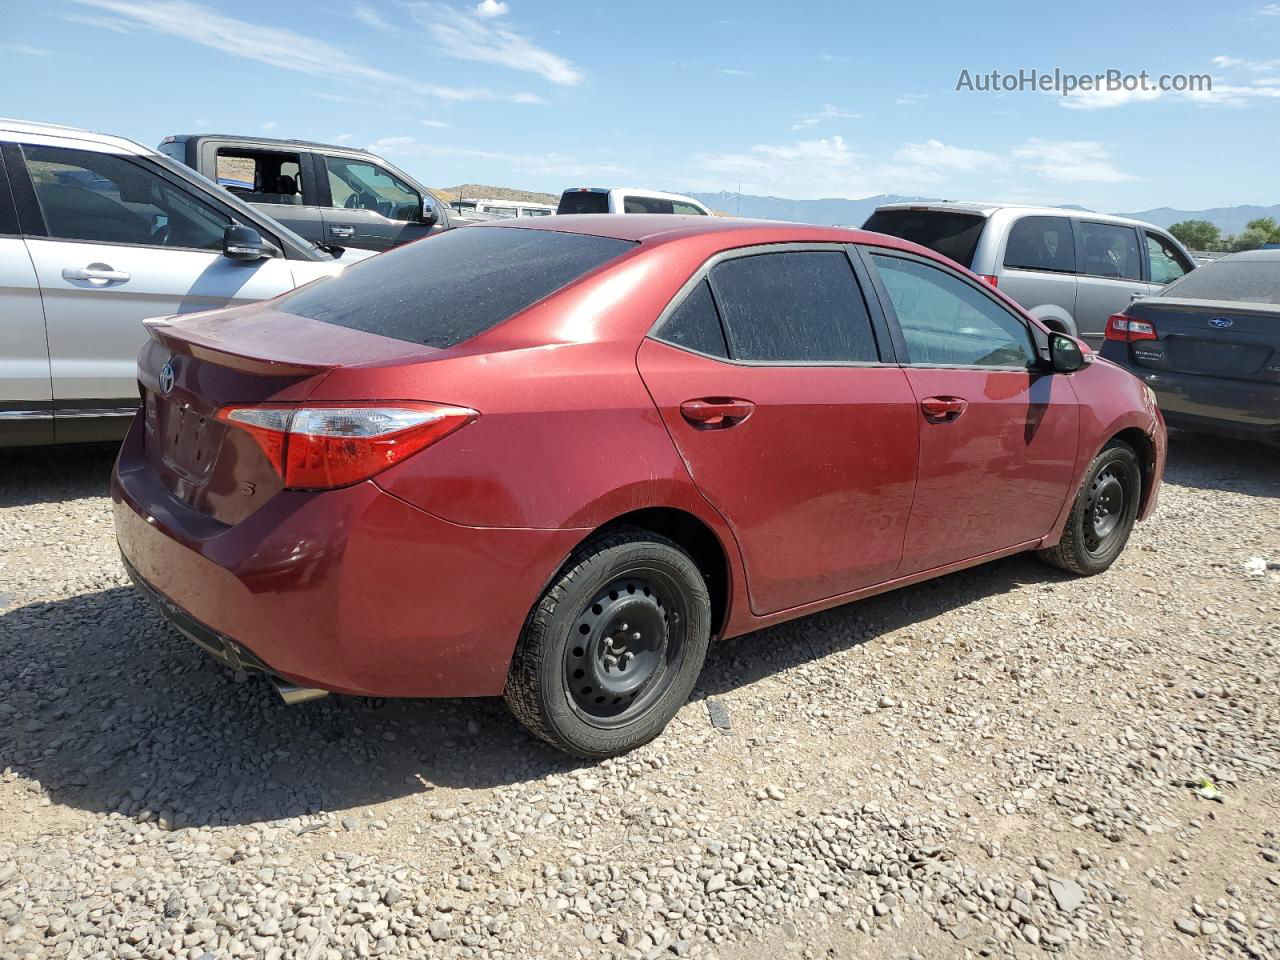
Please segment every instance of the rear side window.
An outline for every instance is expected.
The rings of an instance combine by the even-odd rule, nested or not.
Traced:
[[[674,210],[673,202],[667,199],[629,195],[624,197],[624,212],[630,214],[672,214]]]
[[[731,356],[738,360],[775,362],[878,361],[878,355],[868,312],[848,258],[843,251],[796,251],[752,255],[722,262],[711,269],[710,278],[728,336]]]
[[[1084,252],[1083,273],[1090,276],[1118,279],[1137,280],[1141,278],[1141,256],[1137,242],[1137,233],[1132,227],[1083,221],[1077,225],[1082,234]]]
[[[707,281],[703,280],[688,294],[684,300],[668,318],[658,333],[659,338],[674,345],[718,357],[728,358],[728,350],[715,304]]]
[[[311,283],[274,301],[278,310],[370,333],[439,348],[451,347],[486,331],[594,269],[634,248],[634,243],[618,239],[531,229],[473,226],[450,231],[397,248],[349,267],[339,276]]]
[[[672,201],[672,209],[675,214],[686,215],[694,215],[705,216],[706,212],[702,209],[690,203],[682,201]]]
[[[303,190],[300,154],[274,151],[256,151],[236,149],[218,149],[216,159],[216,178],[218,183],[247,202],[257,203],[303,205]]]
[[[557,214],[592,214],[609,212],[609,202],[607,193],[591,191],[566,191],[562,196],[557,209]]]
[[[1017,220],[1009,232],[1004,259],[1004,267],[1016,269],[1070,273],[1076,270],[1074,240],[1070,220],[1065,217],[1028,216]]]
[[[908,349],[910,364],[925,366],[992,366],[1025,368],[1036,359],[1029,332],[1025,325],[987,296],[960,279],[940,269],[902,258],[873,254],[872,258],[887,291]]]
[[[978,241],[986,224],[986,218],[977,215],[939,211],[886,210],[874,212],[864,225],[864,229],[894,236],[916,243],[947,257],[966,267],[971,267]]]
[[[1280,304],[1280,259],[1255,260],[1228,258],[1214,261],[1199,267],[1165,289],[1160,294],[1178,298]]]

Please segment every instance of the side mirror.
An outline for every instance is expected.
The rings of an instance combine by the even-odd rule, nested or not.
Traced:
[[[276,252],[276,248],[261,237],[257,230],[247,226],[231,223],[224,228],[222,255],[230,259],[242,261],[255,261],[272,257]]]
[[[1069,336],[1056,332],[1051,332],[1049,339],[1049,349],[1052,368],[1055,372],[1064,373],[1070,373],[1080,369],[1085,365],[1084,357],[1078,342]]]
[[[440,218],[439,212],[432,197],[425,195],[422,199],[422,204],[420,220],[424,224],[428,226],[434,226],[439,222]]]

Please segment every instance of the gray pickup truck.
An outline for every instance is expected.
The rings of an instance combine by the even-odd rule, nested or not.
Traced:
[[[472,221],[439,202],[426,188],[382,158],[361,149],[312,142],[214,134],[185,134],[165,137],[157,149],[192,168],[314,243],[380,251]]]

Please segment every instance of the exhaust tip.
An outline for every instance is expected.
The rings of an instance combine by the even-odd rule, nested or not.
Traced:
[[[293,705],[323,698],[329,695],[329,691],[317,688],[311,688],[292,685],[276,679],[274,682],[277,692],[286,705]]]

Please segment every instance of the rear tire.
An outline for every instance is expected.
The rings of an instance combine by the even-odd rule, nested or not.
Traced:
[[[709,638],[711,613],[708,589],[694,561],[674,541],[640,528],[623,528],[592,539],[574,554],[531,611],[513,655],[503,696],[515,717],[534,734],[564,751],[592,760],[623,754],[655,738],[689,697],[704,662]]]
[[[1113,440],[1103,448],[1090,466],[1078,491],[1061,540],[1056,546],[1038,551],[1038,556],[1047,563],[1083,576],[1098,574],[1109,568],[1122,551],[1135,524],[1142,490],[1141,471],[1137,456],[1133,448],[1123,441]]]

